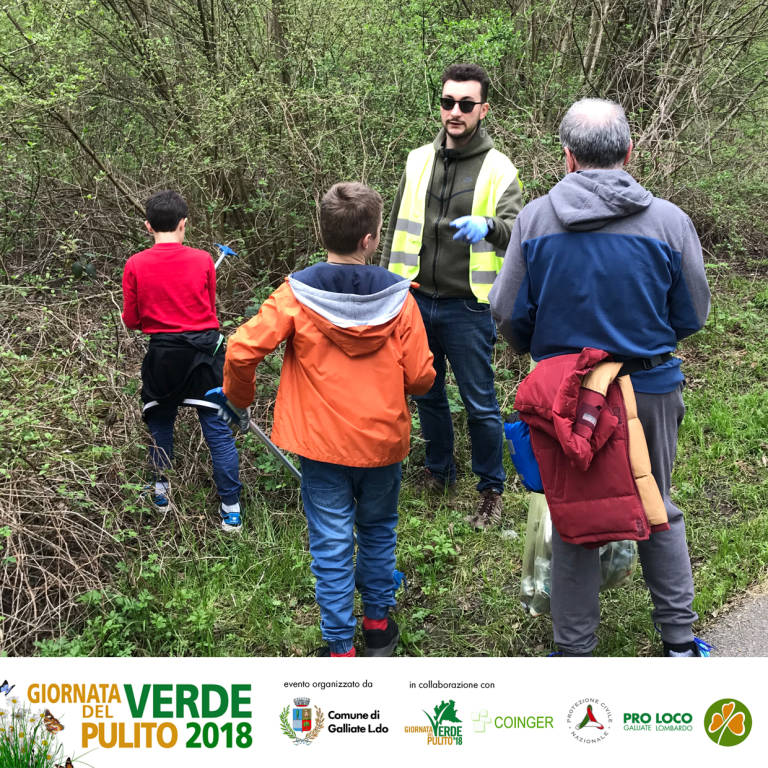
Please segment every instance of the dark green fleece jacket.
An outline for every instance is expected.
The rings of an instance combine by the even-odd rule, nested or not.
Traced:
[[[474,298],[469,281],[470,244],[452,239],[457,230],[448,224],[456,218],[471,214],[475,183],[486,154],[494,144],[481,125],[468,144],[458,149],[445,149],[445,132],[442,128],[433,143],[436,151],[427,200],[418,275],[415,280],[419,285],[419,291],[436,298]],[[501,251],[506,250],[515,218],[522,207],[522,197],[519,184],[514,181],[503,194],[497,205],[493,231],[485,238]],[[404,173],[393,206],[379,264],[388,268],[394,231],[405,182]]]

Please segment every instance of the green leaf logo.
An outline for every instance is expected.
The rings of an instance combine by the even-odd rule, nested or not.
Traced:
[[[710,706],[705,715],[704,723],[707,734],[712,741],[721,746],[734,746],[739,744],[747,738],[752,728],[752,719],[751,714],[746,706],[736,699],[720,699]]]
[[[432,727],[434,736],[438,737],[438,728],[444,721],[458,723],[462,722],[458,717],[456,712],[454,699],[448,702],[442,701],[439,705],[434,707],[434,718],[428,712],[424,711],[429,720]]]

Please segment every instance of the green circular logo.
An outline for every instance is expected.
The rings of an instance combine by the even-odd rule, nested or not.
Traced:
[[[748,736],[752,727],[752,717],[747,707],[738,700],[725,698],[717,701],[710,706],[705,715],[704,726],[707,734],[712,741],[721,746],[734,746],[744,741]]]

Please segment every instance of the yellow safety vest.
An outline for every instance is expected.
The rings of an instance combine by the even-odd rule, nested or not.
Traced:
[[[418,148],[409,153],[406,165],[405,182],[391,247],[389,270],[403,277],[414,279],[419,271],[419,261],[426,210],[427,194],[436,153],[433,143]],[[522,187],[515,166],[504,154],[492,148],[487,152],[475,184],[471,214],[493,218],[499,199],[514,180]],[[488,240],[482,240],[470,246],[469,283],[473,294],[479,302],[488,303],[488,294],[502,265],[504,250],[497,250]]]

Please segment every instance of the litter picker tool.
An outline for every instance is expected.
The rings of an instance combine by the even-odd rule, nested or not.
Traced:
[[[255,433],[265,446],[276,458],[280,460],[296,479],[301,483],[302,477],[301,473],[289,459],[285,455],[270,439],[252,419],[249,422],[249,427],[252,432]]]
[[[254,433],[264,445],[270,453],[278,459],[300,483],[302,477],[301,473],[284,453],[279,449],[256,423],[253,419],[249,419],[248,424],[248,429]],[[228,418],[222,419],[228,422],[233,429],[238,428],[242,429],[236,415],[232,410],[232,405],[228,403],[221,387],[217,387],[206,392],[206,399],[220,406],[220,416],[222,412],[226,414]]]
[[[223,260],[228,256],[236,256],[237,254],[234,250],[227,246],[219,243],[214,243],[215,247],[219,250],[219,256],[214,265],[215,269],[217,269]]]
[[[292,461],[269,439],[264,431],[252,418],[248,423],[249,429],[259,438],[266,448],[275,458],[279,459],[290,473],[301,483],[301,472],[294,466]],[[218,269],[220,264],[228,256],[237,256],[237,253],[228,246],[220,243],[213,243],[219,250],[219,256],[212,268]],[[222,402],[219,402],[219,398],[214,396],[212,399],[216,400],[221,405],[226,405],[226,399],[223,392],[218,387]],[[205,395],[210,395],[215,391],[212,390]]]
[[[302,477],[300,472],[295,466],[275,444],[270,439],[252,418],[249,422],[249,428],[262,442],[268,450],[271,453],[301,482]],[[236,252],[226,245],[216,243],[214,244],[219,251],[219,257],[216,261],[214,266],[216,270],[221,262],[228,256],[236,256]],[[226,407],[226,399],[220,387],[217,395],[212,394],[217,390],[211,390],[205,394],[221,405]]]

